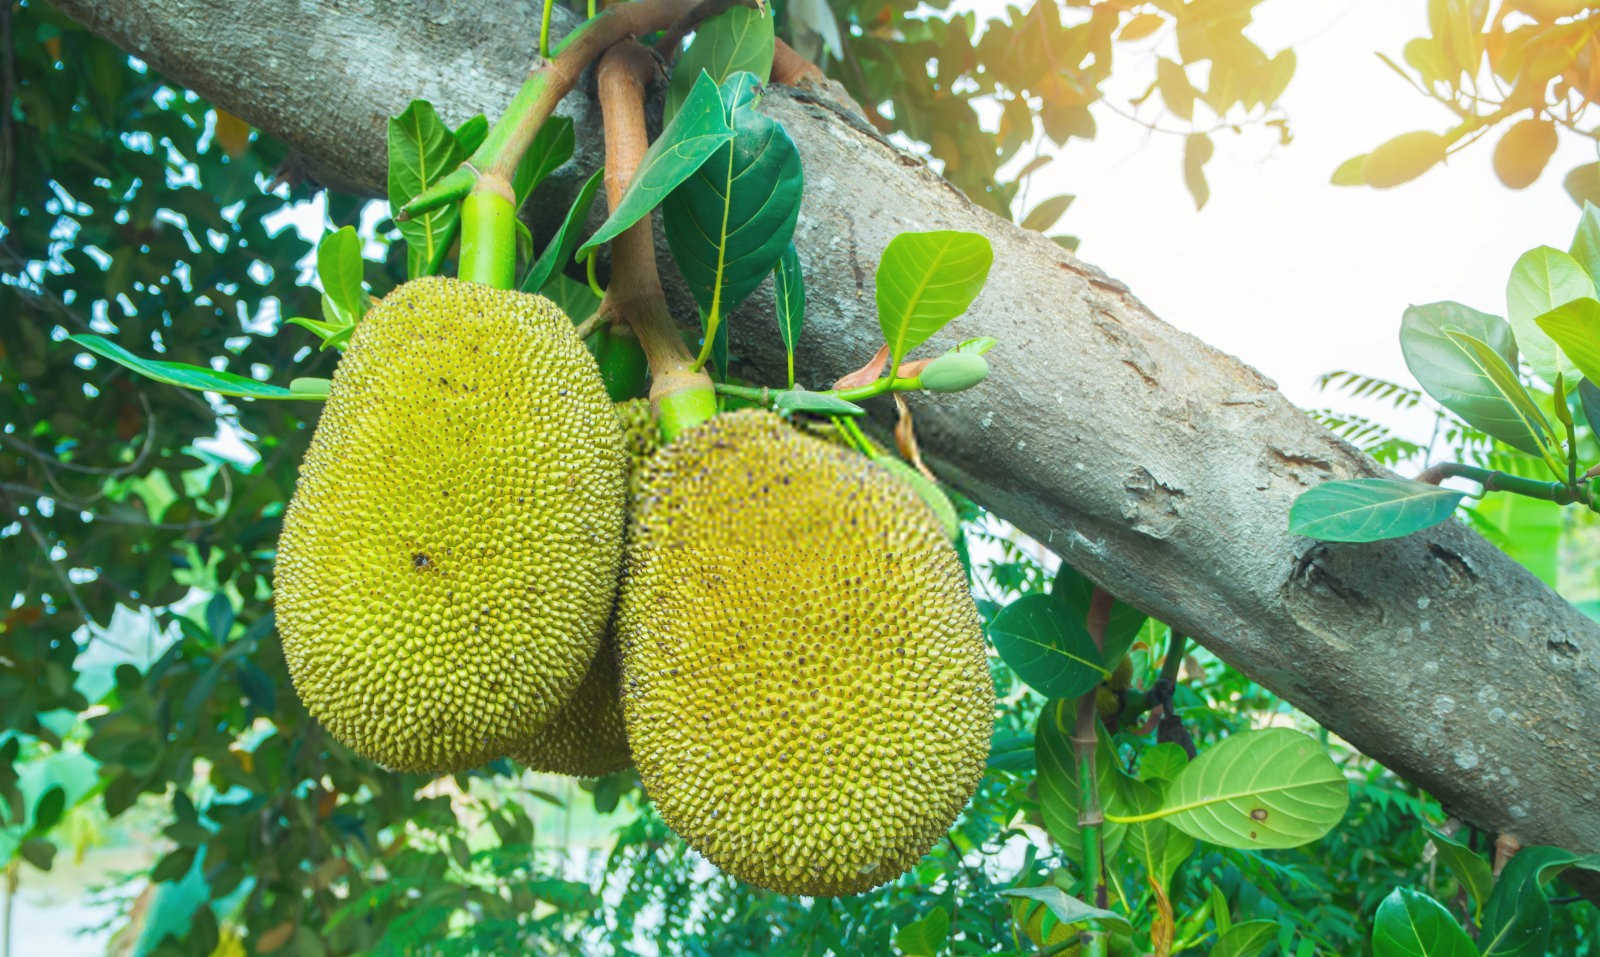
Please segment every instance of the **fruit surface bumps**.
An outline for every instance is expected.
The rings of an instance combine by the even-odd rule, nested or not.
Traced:
[[[620,677],[615,640],[609,630],[593,662],[572,698],[527,740],[512,749],[509,756],[532,770],[581,777],[597,777],[624,769],[632,762],[625,733],[620,694]],[[640,466],[659,446],[659,431],[647,400],[633,399],[615,406],[629,461],[630,503],[633,497],[631,490],[638,484]]]
[[[625,461],[620,430],[592,360],[557,307],[542,298],[434,276],[405,283],[373,307],[360,322],[338,367],[286,514],[275,568],[276,614],[292,679],[309,712],[350,748],[391,769],[435,772],[461,770],[498,755],[546,720],[569,698],[593,659],[612,604],[623,541]]]
[[[890,880],[914,864],[953,822],[981,778],[991,734],[993,695],[980,623],[956,554],[929,510],[903,481],[852,451],[800,434],[766,411],[746,410],[717,416],[661,449],[645,468],[634,516],[615,628],[622,657],[624,711],[634,763],[662,818],[711,862],[744,881],[782,893],[828,895],[855,893]]]

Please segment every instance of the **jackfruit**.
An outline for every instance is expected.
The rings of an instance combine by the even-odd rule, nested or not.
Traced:
[[[636,768],[661,817],[692,847],[739,880],[782,893],[831,896],[859,892],[886,882],[913,865],[949,827],[978,785],[989,749],[994,699],[980,623],[957,556],[930,510],[908,485],[863,456],[796,431],[768,411],[744,410],[717,416],[667,445],[647,463],[632,522],[616,624],[622,666],[624,716]]]
[[[544,725],[510,751],[510,757],[532,770],[581,777],[596,777],[624,769],[630,764],[631,758],[625,733],[619,686],[620,678],[614,637],[609,630],[593,662],[572,698]],[[629,461],[629,503],[639,482],[640,466],[659,447],[659,431],[647,400],[634,399],[615,406]]]
[[[571,696],[595,655],[614,598],[623,535],[626,464],[619,427],[593,361],[558,308],[543,298],[434,276],[405,283],[373,306],[352,335],[304,460],[279,542],[275,573],[277,621],[294,686],[311,714],[339,739],[364,756],[393,770],[438,772],[464,769],[501,754],[551,717]]]

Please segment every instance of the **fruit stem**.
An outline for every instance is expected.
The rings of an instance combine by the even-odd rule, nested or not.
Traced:
[[[611,242],[612,273],[601,308],[625,319],[634,332],[646,356],[652,379],[650,397],[664,437],[668,441],[716,413],[716,393],[710,376],[694,367],[694,361],[668,310],[657,267],[651,217],[646,216]],[[615,210],[649,145],[644,110],[644,91],[655,70],[655,61],[645,48],[631,40],[611,46],[600,62],[597,76],[606,143],[605,184],[609,205]]]
[[[462,225],[458,271],[459,278],[499,289],[513,289],[516,257],[516,222],[514,197],[508,181],[492,174],[480,176],[462,203],[461,219]]]

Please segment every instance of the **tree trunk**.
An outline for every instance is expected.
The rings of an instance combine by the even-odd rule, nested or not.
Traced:
[[[1455,522],[1396,542],[1325,547],[1287,533],[1287,511],[1296,494],[1327,479],[1384,473],[1292,406],[1256,371],[1156,319],[1124,286],[1052,244],[978,209],[911,155],[895,149],[824,91],[772,88],[761,107],[783,121],[802,152],[808,189],[796,238],[808,282],[808,324],[797,356],[803,382],[820,387],[867,360],[879,341],[872,287],[874,265],[890,237],[903,230],[960,229],[983,231],[994,243],[995,265],[981,298],[921,354],[980,333],[998,338],[989,381],[968,392],[913,400],[922,446],[941,476],[1035,537],[1114,594],[1185,632],[1481,827],[1587,852],[1600,851],[1600,630],[1481,537]],[[382,192],[385,118],[424,96],[453,124],[479,112],[497,116],[532,62],[539,12],[530,3],[339,0],[55,0],[60,8],[214,102],[293,144],[332,185]],[[783,356],[766,287],[731,318],[734,352],[767,381],[781,377]],[[562,104],[579,130],[576,169],[586,175],[601,157],[598,118],[587,88]],[[677,283],[675,311],[694,315]],[[885,422],[893,409],[880,403],[872,413]]]

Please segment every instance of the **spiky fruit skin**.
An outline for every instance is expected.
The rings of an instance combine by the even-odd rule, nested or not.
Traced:
[[[413,279],[390,293],[362,319],[339,365],[285,517],[275,569],[276,618],[294,686],[310,713],[353,750],[394,771],[460,771],[500,754],[546,720],[572,695],[594,656],[612,604],[623,534],[626,464],[619,427],[593,361],[558,308],[543,298],[442,278]]]
[[[609,629],[590,668],[570,700],[545,724],[511,750],[510,757],[532,770],[578,777],[597,777],[625,769],[631,762],[620,698],[620,675],[614,638]],[[659,432],[647,400],[635,399],[620,403],[615,408],[629,462],[630,504],[639,479],[640,465],[659,447]]]
[[[616,628],[622,658],[624,715],[636,767],[661,816],[685,841],[722,869],[748,883],[789,894],[840,895],[871,889],[908,869],[945,833],[977,786],[987,756],[993,717],[993,693],[980,623],[956,554],[929,510],[906,484],[860,455],[800,433],[765,411],[747,410],[717,416],[666,445],[647,464],[633,518]]]

